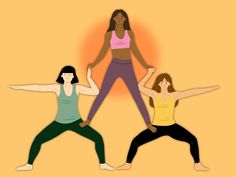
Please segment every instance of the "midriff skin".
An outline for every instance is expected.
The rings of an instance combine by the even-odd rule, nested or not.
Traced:
[[[127,60],[131,58],[130,55],[131,57],[130,52],[130,48],[126,48],[124,49],[113,49],[111,50],[112,54],[112,58],[122,59],[123,60]]]

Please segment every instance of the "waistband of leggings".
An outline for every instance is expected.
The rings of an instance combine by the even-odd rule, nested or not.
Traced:
[[[112,58],[112,62],[120,64],[131,64],[132,63],[131,59],[124,59]]]
[[[154,127],[158,128],[163,127],[163,128],[176,126],[178,124],[176,123],[169,125],[155,125],[153,124]]]

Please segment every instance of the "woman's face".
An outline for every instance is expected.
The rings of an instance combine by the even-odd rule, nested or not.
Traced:
[[[120,13],[118,13],[113,19],[117,25],[123,25],[125,20],[127,19]]]
[[[158,85],[162,88],[160,89],[166,89],[170,86],[170,82],[168,81],[164,78]]]
[[[71,82],[74,77],[74,74],[72,73],[62,73],[61,77],[63,78],[64,82],[69,83]]]

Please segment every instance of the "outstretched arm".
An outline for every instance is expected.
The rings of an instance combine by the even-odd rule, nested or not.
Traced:
[[[37,85],[31,84],[33,85],[11,85],[8,87],[14,89],[19,90],[34,91],[43,92],[54,92],[58,93],[59,91],[59,85],[57,84],[41,85]]]
[[[136,58],[137,58],[141,65],[145,68],[149,68],[152,67],[148,65],[145,61],[143,57],[136,44],[134,33],[131,31],[128,33],[130,34],[131,42],[131,50]]]
[[[86,87],[81,85],[77,85],[76,90],[78,95],[80,92],[81,94],[90,95],[98,95],[99,91],[98,87],[97,86],[93,80],[92,81],[91,74],[91,70],[92,69],[88,68],[87,75],[87,79],[89,83],[90,87]]]
[[[104,43],[103,44],[102,48],[101,48],[99,53],[94,62],[90,64],[91,69],[97,65],[106,55],[109,48],[111,36],[111,32],[107,32],[105,35]]]
[[[183,91],[176,91],[174,94],[174,96],[176,100],[185,98],[197,95],[199,95],[213,91],[220,88],[218,87],[220,86],[211,86],[209,87],[195,88]]]
[[[144,94],[148,96],[153,98],[155,97],[157,93],[155,91],[144,86],[149,78],[151,77],[155,70],[154,68],[150,68],[149,67],[148,72],[141,81],[140,80],[138,87],[139,85],[139,90]]]

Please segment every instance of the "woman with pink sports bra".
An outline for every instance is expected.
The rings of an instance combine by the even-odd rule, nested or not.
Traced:
[[[142,115],[147,126],[153,133],[156,132],[156,128],[150,124],[150,118],[146,107],[142,98],[138,87],[138,83],[135,75],[130,55],[131,51],[145,69],[152,67],[146,63],[137,46],[135,42],[134,34],[131,30],[127,13],[123,9],[119,9],[114,11],[111,17],[110,21],[110,25],[105,36],[104,42],[102,47],[98,55],[95,60],[90,66],[92,68],[96,66],[105,56],[110,46],[112,54],[112,61],[109,66],[107,70],[101,87],[100,92],[96,98],[90,110],[87,120],[80,124],[81,128],[82,127],[89,125],[95,114],[117,78],[121,77],[124,81],[128,87]]]

